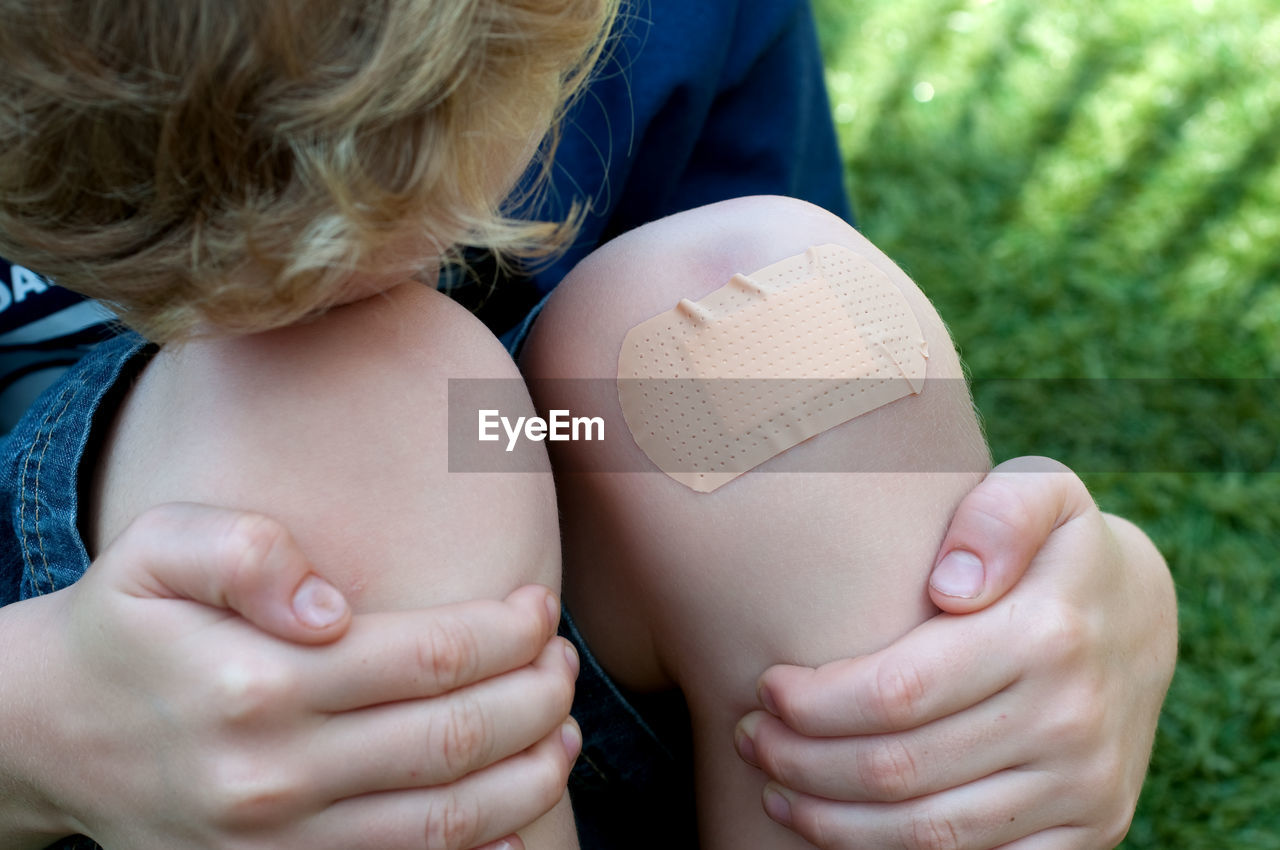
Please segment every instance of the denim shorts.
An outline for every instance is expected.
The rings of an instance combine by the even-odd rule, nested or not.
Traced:
[[[155,351],[133,333],[125,333],[100,344],[39,398],[7,438],[0,456],[0,492],[5,500],[0,539],[0,605],[50,592],[73,584],[90,565],[81,529],[84,490],[106,431],[124,395]],[[641,847],[696,847],[687,713],[678,694],[630,695],[605,673],[566,612],[560,632],[575,644],[583,660],[572,712],[585,733],[583,751],[571,774],[570,787],[583,850]],[[52,845],[60,850],[96,848],[93,841],[77,836]],[[513,350],[524,336],[517,332],[504,339]]]

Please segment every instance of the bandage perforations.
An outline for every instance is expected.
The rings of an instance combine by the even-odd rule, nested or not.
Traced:
[[[639,447],[664,472],[700,493],[711,491],[796,444],[870,410],[923,389],[927,352],[919,325],[900,289],[871,261],[842,246],[824,244],[748,275],[736,275],[724,286],[695,303],[683,298],[676,307],[633,328],[624,340],[619,360],[618,389],[623,415]]]

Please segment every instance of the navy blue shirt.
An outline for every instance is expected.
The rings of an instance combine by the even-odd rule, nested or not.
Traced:
[[[503,280],[488,298],[496,274],[480,273],[481,291],[473,300],[465,291],[454,293],[500,334],[513,326],[591,250],[620,233],[671,214],[713,202],[754,194],[775,194],[803,198],[852,221],[823,74],[812,11],[807,0],[628,0],[623,6],[608,55],[592,84],[566,116],[549,189],[536,214],[552,221],[563,217],[574,202],[589,204],[590,212],[574,245],[556,261],[527,279]]]

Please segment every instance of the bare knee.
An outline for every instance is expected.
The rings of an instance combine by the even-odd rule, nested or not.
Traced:
[[[496,339],[462,308],[422,286],[408,286],[336,310],[310,323],[250,337],[204,339],[157,355],[126,403],[98,483],[98,539],[107,540],[148,507],[168,501],[194,501],[258,511],[284,522],[323,574],[339,585],[362,610],[419,606],[481,596],[503,596],[520,584],[535,580],[555,585],[559,578],[559,554],[552,485],[544,456],[542,474],[479,475],[451,471],[447,436],[450,378],[502,379],[514,397],[514,409],[533,410],[514,364]],[[503,534],[492,533],[496,516],[503,517]]]
[[[363,535],[339,530],[344,540],[382,537],[389,557],[379,566],[378,595],[385,606],[412,606],[485,596],[501,597],[522,583],[537,582],[558,588],[560,565],[557,518],[549,462],[541,444],[521,446],[521,467],[488,471],[470,465],[467,447],[474,446],[475,424],[468,414],[468,387],[484,386],[506,416],[531,416],[535,412],[515,363],[493,334],[468,311],[431,289],[416,286],[390,293],[390,303],[369,305],[379,318],[356,322],[346,359],[357,372],[331,391],[336,416],[350,420],[344,429],[350,441],[366,440],[369,448],[357,451],[352,473],[367,484],[358,491],[362,506],[357,515],[368,524]],[[354,418],[351,406],[358,399],[369,407]],[[334,349],[331,336],[320,345]],[[359,470],[369,464],[377,473]]]
[[[592,253],[565,278],[536,324],[521,365],[527,376],[550,378],[616,377],[617,352],[626,331],[641,321],[672,307],[680,297],[695,300],[720,287],[735,273],[747,273],[820,244],[832,243],[846,246],[878,266],[900,288],[919,319],[930,347],[929,378],[962,377],[957,359],[943,323],[918,287],[885,255],[845,221],[820,207],[795,199],[772,196],[754,196],[717,203],[664,218],[623,235]]]
[[[539,406],[565,408],[605,417],[607,438],[599,444],[573,444],[551,454],[558,470],[594,470],[559,478],[569,601],[584,595],[591,605],[579,615],[591,641],[632,685],[659,685],[668,677],[693,680],[714,669],[747,701],[758,664],[787,660],[817,664],[841,646],[847,655],[908,626],[928,611],[921,579],[917,590],[902,563],[918,573],[931,556],[953,506],[988,460],[953,347],[941,320],[915,283],[847,223],[812,205],[788,199],[761,196],[716,204],[646,225],[595,252],[565,280],[537,324],[523,363]],[[779,455],[712,494],[696,494],[657,471],[631,439],[614,389],[620,345],[628,329],[686,299],[695,300],[720,287],[735,273],[748,273],[826,242],[842,245],[872,261],[899,288],[921,325],[930,352],[924,391],[863,414]],[[795,622],[850,621],[851,597],[878,591],[895,594],[899,604],[864,613],[857,629],[847,629],[825,641],[805,635]],[[683,640],[700,632],[714,606],[730,619],[754,624],[722,642],[700,641],[699,671],[681,669],[690,662]],[[812,474],[814,470],[866,470],[870,459],[881,473],[852,475]],[[544,378],[594,378],[589,381],[548,381]]]

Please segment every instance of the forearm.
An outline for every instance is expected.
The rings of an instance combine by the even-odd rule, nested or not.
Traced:
[[[42,786],[41,778],[50,768],[48,744],[57,727],[49,713],[59,704],[56,699],[48,699],[51,681],[57,680],[56,653],[51,655],[48,640],[56,624],[52,622],[55,599],[42,597],[0,608],[0,846],[14,850],[45,847],[58,838],[73,832]]]

